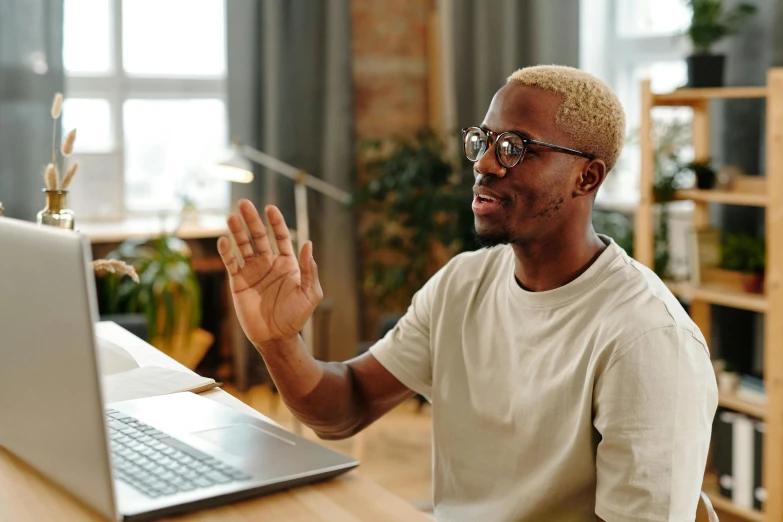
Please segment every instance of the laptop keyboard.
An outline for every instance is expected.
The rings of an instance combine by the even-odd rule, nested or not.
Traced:
[[[236,481],[248,480],[250,476],[238,469],[219,461],[183,442],[116,410],[106,409],[106,419],[110,437],[110,444],[115,477],[150,497],[155,498]]]

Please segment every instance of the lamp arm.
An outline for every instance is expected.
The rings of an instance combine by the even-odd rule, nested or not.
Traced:
[[[349,193],[326,182],[321,179],[306,173],[305,174],[304,183],[309,187],[342,203],[348,203],[351,197]]]
[[[259,164],[276,172],[294,181],[296,181],[299,175],[300,170],[280,160],[247,145],[243,144],[241,147],[241,151],[243,155],[254,162]]]
[[[322,180],[271,156],[247,145],[243,144],[241,147],[242,154],[249,159],[282,175],[292,180],[297,183],[301,183],[323,194],[343,203],[347,203],[350,199],[349,193]]]

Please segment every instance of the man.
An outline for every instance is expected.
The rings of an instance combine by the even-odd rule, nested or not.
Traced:
[[[244,331],[263,357],[284,400],[298,418],[326,440],[351,436],[417,392],[433,402],[434,496],[436,518],[449,521],[681,521],[694,520],[717,402],[717,388],[705,339],[667,288],[650,270],[631,259],[609,238],[595,234],[590,222],[594,196],[621,153],[625,117],[617,99],[604,83],[576,69],[543,65],[516,71],[496,94],[481,125],[463,130],[465,153],[474,163],[474,210],[476,234],[487,248],[457,256],[420,289],[400,323],[367,353],[346,363],[318,363],[297,334],[322,297],[311,243],[304,244],[297,262],[284,220],[276,207],[265,209],[280,252],[274,256],[260,217],[249,201],[239,203],[251,237],[246,234],[238,216],[230,216],[228,224],[245,263],[241,268],[226,237],[219,240],[219,250],[229,272],[236,309]]]

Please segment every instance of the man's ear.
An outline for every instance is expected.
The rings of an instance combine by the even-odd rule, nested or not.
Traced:
[[[576,182],[573,195],[574,197],[594,195],[605,179],[607,172],[605,163],[599,159],[594,159],[588,161],[584,166]]]

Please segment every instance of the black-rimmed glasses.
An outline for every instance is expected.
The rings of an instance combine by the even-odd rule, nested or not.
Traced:
[[[503,167],[512,168],[521,162],[526,152],[528,145],[532,144],[551,148],[561,152],[579,155],[591,159],[595,158],[590,154],[564,147],[531,139],[526,137],[515,131],[508,131],[497,133],[477,127],[470,127],[462,129],[465,156],[474,163],[480,159],[493,143],[495,144],[495,153],[498,161]]]

